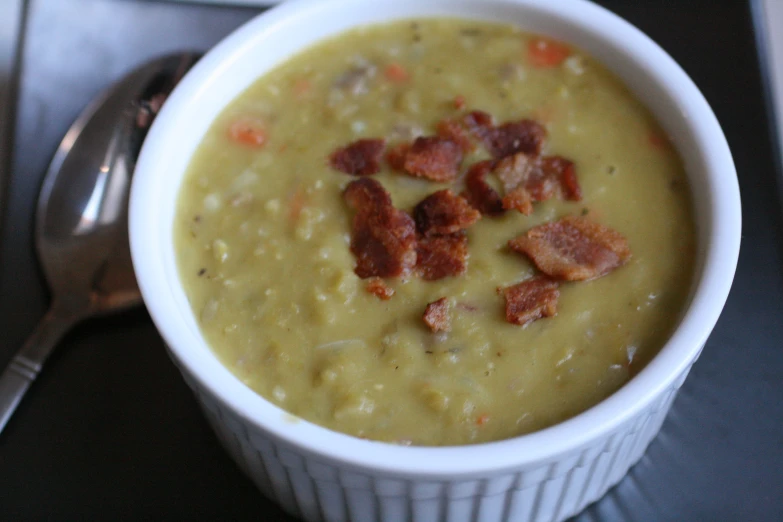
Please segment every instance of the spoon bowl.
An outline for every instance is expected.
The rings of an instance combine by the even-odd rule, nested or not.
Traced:
[[[127,206],[131,176],[143,141],[151,123],[169,93],[201,55],[195,53],[180,53],[161,58],[136,69],[87,106],[63,138],[45,175],[36,210],[35,242],[40,263],[52,295],[50,309],[0,377],[0,432],[5,425],[57,342],[73,324],[88,317],[121,310],[140,304],[141,298],[134,274],[129,250]]]
[[[130,259],[127,230],[127,202],[131,176],[140,148],[149,126],[163,99],[197,59],[197,54],[189,53],[164,57],[137,69],[88,106],[65,135],[46,174],[38,202],[36,217],[36,249],[55,302],[67,301],[70,313],[90,314],[118,310],[141,302]]]

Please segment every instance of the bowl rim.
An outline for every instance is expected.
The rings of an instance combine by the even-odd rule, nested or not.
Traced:
[[[720,314],[729,292],[738,260],[741,229],[741,213],[738,183],[729,147],[715,115],[696,86],[679,65],[644,33],[608,10],[584,0],[460,0],[454,3],[511,6],[516,9],[541,11],[590,32],[598,40],[649,73],[678,107],[688,107],[681,120],[694,137],[699,157],[704,164],[708,230],[699,233],[708,240],[700,255],[704,261],[688,307],[673,335],[644,369],[615,393],[589,409],[565,421],[539,431],[506,440],[462,446],[426,447],[404,446],[359,439],[297,419],[246,387],[215,360],[194,357],[191,341],[207,345],[200,335],[194,340],[183,324],[182,316],[171,312],[176,308],[156,249],[160,242],[149,240],[150,234],[166,234],[148,200],[155,191],[156,162],[167,152],[165,144],[176,132],[175,116],[226,63],[239,59],[248,47],[259,44],[254,39],[266,30],[296,22],[297,18],[320,10],[343,9],[359,0],[290,0],[251,19],[209,51],[174,90],[150,130],[138,160],[132,183],[129,214],[131,253],[141,293],[154,322],[181,371],[188,374],[197,385],[224,404],[255,431],[259,431],[319,458],[358,468],[400,475],[442,477],[477,475],[549,461],[581,448],[612,432],[678,384],[677,378],[685,374],[698,356]],[[446,0],[418,0],[406,3],[435,4]],[[378,0],[386,4],[396,0]]]

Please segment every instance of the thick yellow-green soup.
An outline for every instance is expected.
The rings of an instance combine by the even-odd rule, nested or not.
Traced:
[[[553,425],[587,409],[619,389],[657,353],[672,332],[686,304],[692,277],[695,236],[690,191],[680,158],[647,110],[601,65],[582,52],[505,25],[450,19],[426,19],[359,28],[312,46],[261,77],[222,112],[197,148],[182,185],[173,233],[182,283],[204,336],[222,363],[248,386],[293,415],[354,436],[403,444],[461,445],[509,438]],[[429,281],[413,274],[383,279],[395,295],[381,300],[354,271],[357,259],[350,249],[353,213],[342,196],[344,188],[358,178],[331,168],[328,157],[338,148],[361,138],[384,138],[388,146],[435,133],[439,120],[459,117],[472,110],[483,110],[500,122],[534,118],[547,130],[543,153],[571,159],[582,190],[581,202],[556,197],[535,203],[530,216],[514,211],[482,218],[466,230],[469,254],[466,273]],[[601,278],[560,284],[557,313],[522,326],[507,322],[499,287],[507,287],[539,273],[532,261],[507,247],[509,241],[538,225],[573,215],[584,215],[626,237],[631,256],[628,262]],[[447,187],[460,194],[465,170],[488,154],[480,146],[463,158],[457,180],[443,184],[393,170],[386,161],[372,178],[383,184],[397,209],[408,212],[427,195]],[[451,329],[434,333],[421,318],[427,304],[446,297]]]

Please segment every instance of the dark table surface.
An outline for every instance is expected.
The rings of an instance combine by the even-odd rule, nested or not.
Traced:
[[[662,431],[640,463],[608,495],[578,518],[582,520],[783,520],[783,248],[777,164],[749,4],[741,1],[689,0],[601,0],[603,4],[641,28],[671,53],[701,88],[723,126],[735,158],[743,199],[743,244],[735,283],[722,317],[678,397]],[[289,520],[261,496],[221,450],[185,385],[164,352],[163,345],[144,309],[86,323],[72,330],[55,353],[0,437],[0,520]],[[217,7],[125,0],[27,0],[10,174],[4,180],[0,255],[0,366],[4,366],[44,312],[48,297],[36,261],[32,238],[33,209],[41,178],[59,140],[80,110],[96,93],[140,63],[173,49],[206,49],[260,9]]]

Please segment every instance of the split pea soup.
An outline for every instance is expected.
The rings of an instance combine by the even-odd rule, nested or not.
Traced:
[[[680,158],[652,116],[607,69],[576,48],[499,24],[452,19],[424,19],[357,28],[312,46],[262,76],[219,114],[194,154],[181,187],[173,232],[181,281],[205,339],[221,362],[243,383],[294,416],[358,437],[412,445],[461,445],[505,439],[545,428],[582,412],[616,391],[646,364],[666,342],[684,310],[694,270],[695,233],[690,191]],[[445,189],[448,204],[428,217],[447,221],[456,208],[464,219],[436,228],[421,228],[421,201]]]

